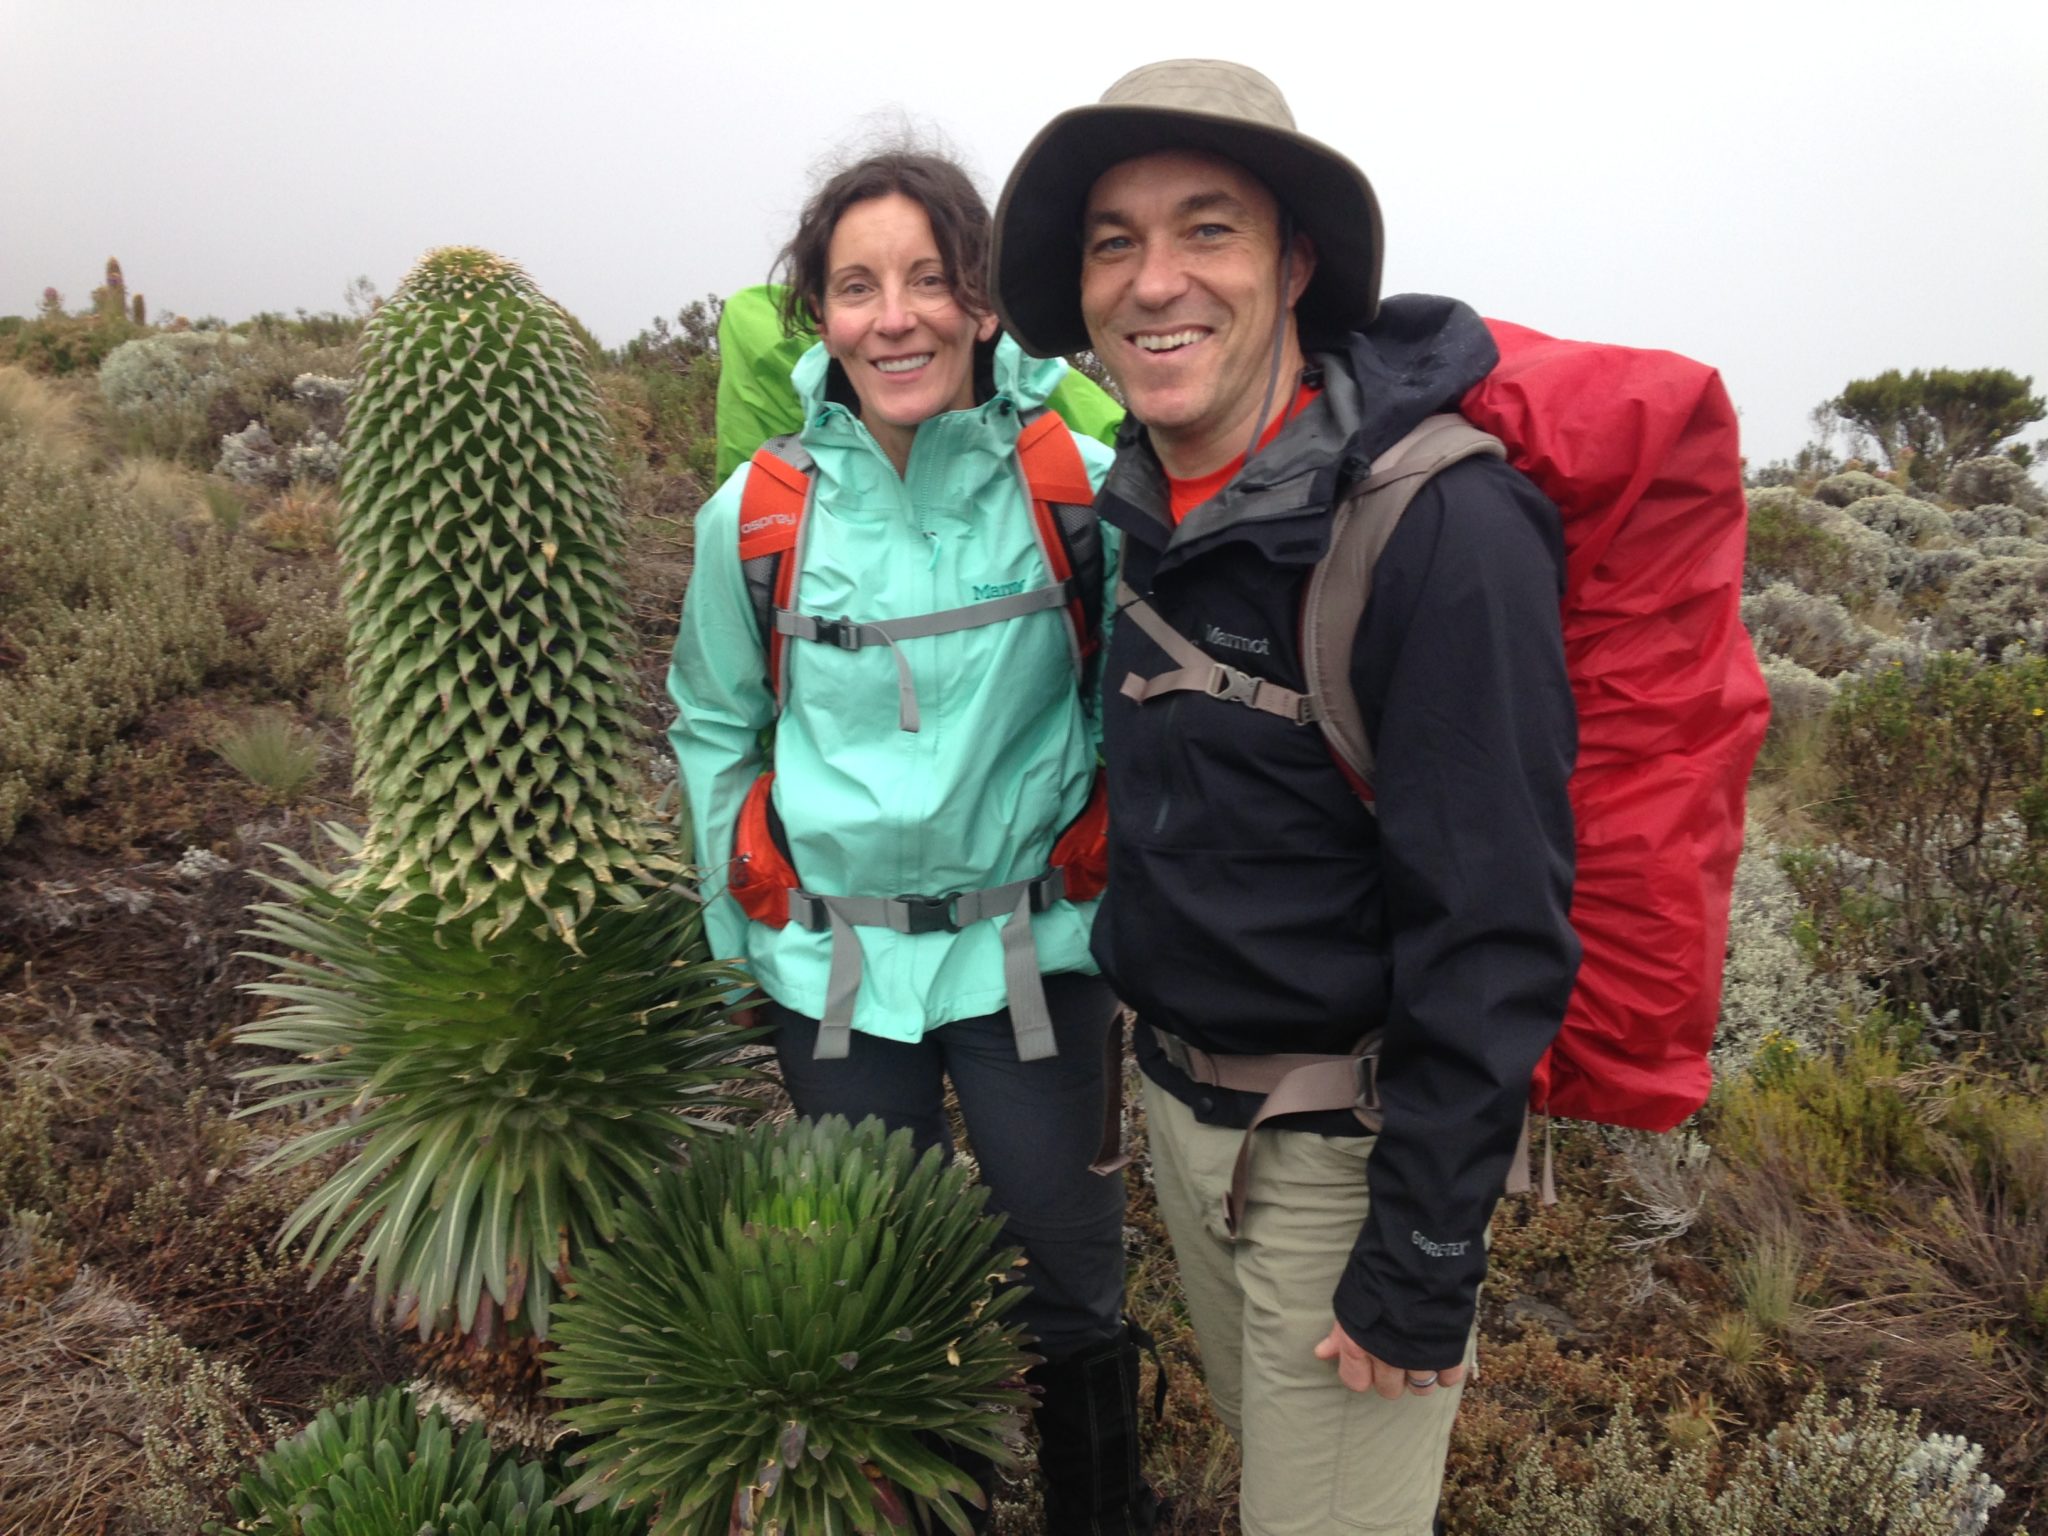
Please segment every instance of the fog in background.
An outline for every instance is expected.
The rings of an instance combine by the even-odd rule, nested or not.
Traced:
[[[48,284],[81,309],[112,254],[156,317],[336,309],[359,273],[387,294],[428,247],[478,243],[516,260],[609,345],[692,299],[762,280],[822,156],[908,114],[957,148],[991,196],[1042,122],[1145,60],[1195,54],[1250,62],[1281,84],[1302,129],[1351,154],[1374,181],[1387,218],[1386,289],[1449,292],[1492,314],[1561,334],[1683,350],[1724,370],[1754,461],[1789,455],[1808,437],[1807,411],[1851,379],[1892,367],[2011,367],[2048,390],[2048,3],[1475,4],[1308,0],[1279,4],[808,4],[374,0],[325,6],[243,0],[0,0],[0,313],[32,314]]]

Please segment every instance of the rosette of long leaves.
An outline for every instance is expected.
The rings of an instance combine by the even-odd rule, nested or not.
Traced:
[[[359,1259],[380,1311],[395,1297],[399,1321],[416,1321],[422,1338],[451,1324],[487,1343],[501,1321],[518,1322],[542,1338],[572,1259],[615,1233],[615,1205],[675,1159],[677,1138],[704,1124],[697,1112],[725,1102],[737,1032],[722,1023],[723,1000],[741,978],[729,967],[704,960],[701,904],[671,887],[607,899],[586,922],[579,950],[552,934],[510,936],[481,948],[451,937],[426,913],[377,914],[341,880],[287,854],[299,879],[272,881],[290,900],[257,906],[254,934],[285,952],[278,979],[250,988],[285,1005],[238,1034],[242,1043],[296,1052],[299,1058],[245,1074],[275,1094],[258,1109],[303,1105],[329,1122],[279,1148],[271,1164],[289,1167],[359,1142],[350,1161],[295,1212],[279,1241],[308,1234],[308,1261],[322,1274],[368,1229]],[[329,828],[347,853],[356,846],[345,830]]]
[[[631,638],[619,565],[625,526],[598,400],[569,318],[513,263],[475,248],[430,251],[365,327],[347,427],[348,458],[337,543],[350,574],[346,593],[357,781],[371,819],[359,879],[386,911],[425,908],[472,922],[479,938],[539,923],[570,937],[611,881],[641,875],[649,855],[629,720]]]
[[[569,1491],[584,1503],[654,1504],[654,1536],[728,1536],[728,1530],[809,1536],[905,1529],[917,1506],[957,1533],[971,1529],[959,1501],[983,1502],[971,1478],[937,1452],[941,1442],[1009,1463],[1026,1398],[1020,1379],[1031,1360],[1005,1316],[1023,1293],[1001,1284],[1018,1250],[995,1251],[1000,1222],[984,1212],[985,1193],[935,1150],[915,1160],[908,1133],[832,1118],[695,1141],[687,1167],[663,1175],[640,1204],[621,1210],[617,1240],[591,1255],[559,1312],[550,1369],[566,1421],[596,1440],[578,1457],[585,1470]]]
[[[437,1409],[421,1418],[409,1393],[394,1387],[379,1396],[323,1411],[307,1428],[278,1442],[228,1495],[234,1523],[208,1525],[211,1533],[275,1533],[279,1536],[487,1536],[635,1536],[646,1524],[637,1514],[603,1509],[575,1513],[555,1502],[562,1479],[544,1464],[493,1455],[484,1428],[473,1424],[458,1437]]]

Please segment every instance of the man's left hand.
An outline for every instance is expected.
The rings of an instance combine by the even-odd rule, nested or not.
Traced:
[[[1464,1363],[1439,1371],[1403,1368],[1386,1362],[1355,1343],[1338,1322],[1334,1322],[1330,1334],[1313,1348],[1316,1359],[1337,1361],[1339,1377],[1350,1390],[1361,1392],[1372,1390],[1391,1402],[1407,1393],[1425,1397],[1440,1387],[1451,1388],[1461,1383],[1467,1373]]]

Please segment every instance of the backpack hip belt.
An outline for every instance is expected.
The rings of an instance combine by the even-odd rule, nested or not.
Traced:
[[[1222,1206],[1226,1233],[1235,1238],[1246,1207],[1256,1131],[1267,1121],[1281,1115],[1349,1110],[1369,1135],[1378,1135],[1383,1123],[1377,1076],[1383,1035],[1376,1030],[1363,1037],[1348,1055],[1283,1053],[1266,1055],[1227,1055],[1208,1053],[1155,1026],[1150,1026],[1153,1037],[1172,1065],[1194,1082],[1231,1091],[1261,1094],[1263,1101],[1244,1133]],[[1526,1193],[1532,1188],[1530,1130],[1526,1117],[1505,1188],[1510,1195]],[[1546,1122],[1546,1154],[1543,1181],[1544,1204],[1556,1204]]]
[[[1255,1132],[1267,1121],[1279,1115],[1350,1110],[1368,1134],[1378,1134],[1382,1123],[1378,1086],[1378,1064],[1382,1036],[1377,1030],[1363,1037],[1349,1054],[1286,1053],[1266,1055],[1223,1055],[1208,1053],[1153,1025],[1151,1034],[1172,1065],[1194,1082],[1231,1091],[1262,1094],[1264,1100],[1243,1134],[1230,1185],[1222,1200],[1225,1230],[1235,1238],[1246,1206]]]
[[[789,921],[814,932],[829,932],[831,939],[826,1002],[814,1055],[816,1059],[841,1059],[848,1056],[853,1012],[862,976],[862,951],[854,927],[881,927],[908,935],[960,931],[974,922],[1005,916],[1000,933],[1006,987],[1019,1060],[1032,1061],[1055,1056],[1056,1049],[1030,917],[1048,910],[1065,895],[1065,871],[1055,867],[1038,876],[975,891],[932,896],[858,897],[821,894],[794,888],[788,892]]]

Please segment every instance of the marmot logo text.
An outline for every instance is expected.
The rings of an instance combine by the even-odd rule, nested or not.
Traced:
[[[1205,639],[1210,644],[1260,656],[1268,656],[1271,652],[1271,643],[1269,638],[1253,638],[1224,631],[1214,624],[1207,624],[1205,628]]]

